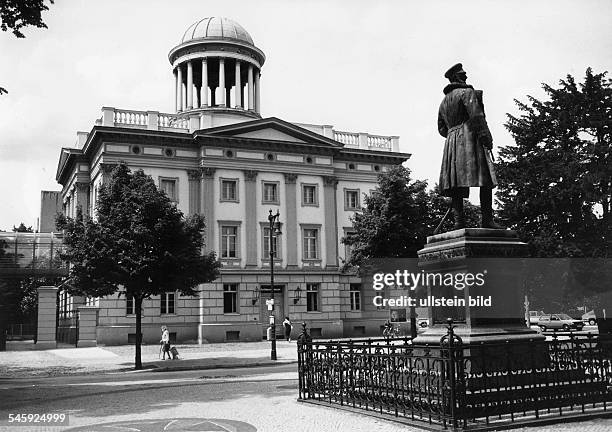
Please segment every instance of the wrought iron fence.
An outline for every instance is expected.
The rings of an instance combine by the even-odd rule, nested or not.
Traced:
[[[321,403],[363,410],[385,416],[393,416],[403,422],[424,421],[439,428],[470,429],[502,425],[506,423],[540,421],[558,416],[586,415],[606,413],[612,394],[612,340],[594,335],[573,335],[565,339],[555,336],[551,340],[507,341],[500,343],[464,344],[450,322],[447,333],[437,345],[419,345],[408,338],[329,341],[312,341],[305,329],[298,342],[299,400],[307,402]]]

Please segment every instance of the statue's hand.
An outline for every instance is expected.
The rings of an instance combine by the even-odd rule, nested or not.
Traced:
[[[493,145],[493,142],[491,134],[487,131],[483,131],[478,137],[478,143],[487,149],[492,149]]]

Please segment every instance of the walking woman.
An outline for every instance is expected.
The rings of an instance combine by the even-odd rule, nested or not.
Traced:
[[[163,356],[163,360],[165,360],[166,354],[167,352],[169,361],[171,359],[170,346],[169,333],[167,328],[165,325],[161,327],[162,335],[160,343],[162,344]]]
[[[290,338],[292,327],[293,327],[289,317],[285,317],[285,319],[283,322],[285,335],[286,341],[290,342]]]

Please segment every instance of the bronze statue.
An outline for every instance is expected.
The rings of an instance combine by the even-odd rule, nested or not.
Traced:
[[[440,134],[446,138],[442,162],[439,184],[441,194],[452,198],[452,208],[455,222],[454,229],[465,228],[465,218],[463,208],[463,199],[469,197],[469,187],[480,187],[481,228],[506,229],[494,222],[492,207],[492,190],[497,184],[492,159],[492,137],[486,121],[482,99],[482,91],[476,90],[470,85],[466,84],[467,76],[460,62],[450,68],[444,75],[451,82],[444,89],[445,96],[440,106],[438,116],[438,129]]]

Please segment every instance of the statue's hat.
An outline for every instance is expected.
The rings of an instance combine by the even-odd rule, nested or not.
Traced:
[[[462,67],[462,63],[457,63],[447,70],[445,74],[444,75],[445,78],[450,79],[452,78],[452,76],[459,72],[464,72]]]

